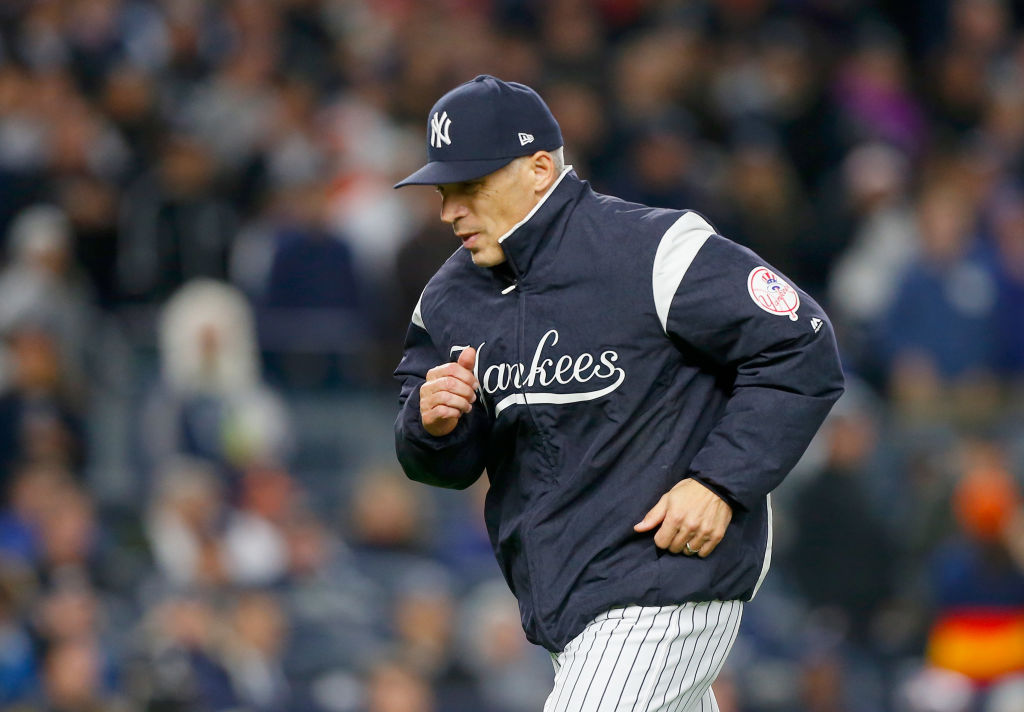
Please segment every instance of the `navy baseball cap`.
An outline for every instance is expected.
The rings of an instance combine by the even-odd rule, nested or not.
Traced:
[[[445,94],[433,107],[428,118],[427,164],[394,186],[398,188],[407,185],[436,185],[476,179],[503,167],[516,158],[542,150],[554,150],[564,145],[560,128],[549,108],[534,90],[523,84],[503,81],[490,75],[480,75]]]

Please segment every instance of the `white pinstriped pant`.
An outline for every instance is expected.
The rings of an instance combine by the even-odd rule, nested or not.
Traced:
[[[555,671],[555,687],[544,705],[544,712],[719,712],[711,687],[736,639],[744,604],[739,601],[712,601],[659,607],[633,606],[613,609],[598,616],[557,655],[552,654]]]

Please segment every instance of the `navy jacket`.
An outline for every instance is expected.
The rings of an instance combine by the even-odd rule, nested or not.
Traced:
[[[467,488],[486,469],[490,482],[484,515],[497,560],[519,604],[528,639],[557,653],[597,615],[616,605],[669,605],[687,601],[751,599],[767,572],[771,551],[770,493],[795,464],[842,390],[843,380],[831,325],[818,305],[750,251],[722,237],[695,212],[651,208],[598,194],[568,168],[534,211],[501,240],[507,262],[493,269],[474,266],[468,251],[460,248],[428,283],[413,316],[397,376],[402,382],[395,440],[399,459],[409,478],[442,487]],[[671,554],[654,546],[652,533],[637,534],[632,528],[668,489],[686,476],[696,478],[726,499],[735,512],[723,541],[707,559]],[[439,438],[424,432],[419,415],[419,389],[429,368],[456,358],[467,345],[478,349],[476,372],[483,394],[450,434]]]

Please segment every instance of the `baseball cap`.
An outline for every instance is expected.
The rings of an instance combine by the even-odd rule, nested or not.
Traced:
[[[564,145],[559,126],[547,105],[533,89],[520,83],[504,81],[490,75],[480,75],[443,95],[429,112],[427,128],[427,164],[394,186],[398,188],[407,185],[434,185],[460,182],[481,177],[506,165],[516,158],[542,150],[554,150]]]

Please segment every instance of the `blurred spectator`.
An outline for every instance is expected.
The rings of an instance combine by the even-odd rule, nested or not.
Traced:
[[[3,179],[0,183],[0,224],[6,226],[14,214],[34,201],[39,199],[45,183],[45,159],[46,123],[39,114],[36,100],[39,92],[28,69],[5,61],[0,67],[0,175]]]
[[[267,137],[274,108],[274,95],[269,81],[275,64],[276,42],[275,33],[259,31],[259,42],[243,35],[237,38],[239,44],[221,63],[215,74],[197,85],[186,99],[180,115],[187,130],[216,157],[218,163],[235,173],[241,172],[255,157],[258,149]],[[275,22],[274,12],[266,5],[247,2],[231,2],[228,9],[257,23]]]
[[[839,129],[842,123],[837,108],[830,100],[825,87],[828,65],[820,61],[819,37],[799,22],[775,21],[765,26],[760,38],[760,51],[755,58],[760,76],[759,81],[767,101],[757,113],[771,122],[777,129],[782,143],[805,189],[813,190],[820,178],[841,161],[843,144]]]
[[[134,179],[144,171],[146,159],[158,150],[162,131],[166,130],[159,113],[157,85],[152,76],[140,67],[124,62],[111,67],[104,77],[99,99],[102,107],[126,143],[130,156],[126,173]]]
[[[110,69],[111,64],[122,55],[123,47],[119,31],[118,20],[124,3],[117,0],[103,0],[99,2],[77,5],[63,14],[64,27],[63,34],[67,37],[71,63],[74,67],[79,79],[89,93],[95,92],[100,80]]]
[[[14,591],[8,589],[12,584],[5,576],[0,579],[0,704],[5,705],[28,696],[37,684],[37,665],[29,632],[21,621]],[[3,553],[0,553],[0,572],[5,572],[9,565]]]
[[[47,155],[48,168],[53,178],[59,181],[70,177],[86,175],[106,180],[116,180],[122,177],[129,168],[130,152],[123,139],[106,116],[76,92],[73,76],[62,71],[53,71],[42,75],[43,89],[40,98],[48,130]]]
[[[350,689],[355,685],[354,674],[369,659],[382,652],[388,643],[382,632],[389,610],[380,598],[378,587],[358,569],[351,551],[331,533],[313,512],[301,508],[292,511],[284,529],[288,551],[288,585],[282,588],[281,599],[289,615],[291,644],[287,650],[286,667],[291,682],[308,682],[312,688],[340,684]]]
[[[101,538],[101,527],[96,517],[95,506],[88,495],[77,486],[70,486],[58,490],[55,497],[45,505],[42,519],[39,524],[40,550],[39,564],[45,579],[58,580],[70,575],[86,580],[102,578],[106,573],[101,558],[104,553]]]
[[[165,599],[149,609],[139,631],[130,672],[136,679],[134,693],[135,700],[148,709],[187,710],[212,710],[229,709],[237,704],[228,673],[219,660],[218,646],[224,635],[225,624],[209,601],[197,595],[182,595]]]
[[[1024,193],[1014,190],[1003,193],[997,202],[992,219],[992,228],[995,248],[997,295],[994,320],[998,367],[1003,374],[1019,383],[1024,374]]]
[[[258,711],[287,709],[291,692],[281,664],[286,641],[288,621],[285,613],[275,598],[265,593],[249,592],[240,595],[234,603],[230,618],[231,632],[225,637],[224,661],[239,705],[244,709]]]
[[[161,474],[147,520],[147,533],[160,573],[174,586],[216,586],[226,584],[241,586],[261,586],[277,583],[285,577],[289,566],[289,555],[284,528],[291,506],[293,483],[287,473],[272,469],[253,469],[244,473],[235,492],[236,506],[229,502],[227,489],[214,469],[202,461],[179,460],[169,463]]]
[[[12,467],[20,461],[35,460],[51,461],[79,472],[87,455],[80,401],[68,383],[69,373],[63,369],[58,338],[47,327],[29,322],[23,322],[11,327],[7,335],[7,346],[11,364],[10,380],[0,394],[0,471],[3,479],[9,478]]]
[[[1010,41],[1010,29],[1012,25],[1012,9],[1005,0],[951,0],[948,4],[948,43],[992,60],[998,59],[1000,54],[1008,50]]]
[[[540,14],[541,41],[546,53],[545,62],[555,75],[570,77],[577,81],[597,79],[594,73],[602,58],[606,45],[603,35],[605,31],[599,8],[594,5],[573,0],[555,0],[546,4]]]
[[[357,477],[347,513],[343,518],[347,525],[346,539],[351,545],[357,566],[378,588],[378,600],[392,610],[404,590],[413,582],[434,581],[445,574],[428,555],[431,508],[428,496],[393,468],[369,468]]]
[[[475,674],[478,693],[485,708],[494,712],[529,712],[542,708],[552,676],[549,656],[527,643],[522,635],[518,606],[503,580],[492,579],[480,584],[469,592],[462,607],[458,632],[465,663]]]
[[[395,253],[407,238],[411,227],[411,219],[405,202],[392,188],[405,155],[406,139],[371,97],[353,93],[326,107],[323,119],[330,144],[336,151],[333,179],[328,183],[327,206],[328,224],[337,235],[346,241],[354,256],[357,276],[381,292],[393,265]]]
[[[435,705],[435,698],[427,679],[413,667],[398,660],[386,659],[372,666],[367,677],[365,693],[366,705],[359,712],[433,712],[438,709]]]
[[[934,620],[929,631],[926,658],[928,666],[908,681],[903,690],[914,710],[936,709],[965,710],[992,698],[991,710],[1001,699],[1020,701],[1019,679],[1024,670],[1024,529],[1024,512],[1019,486],[1006,469],[1005,456],[994,444],[977,443],[965,453],[964,471],[950,502],[960,530],[937,550],[933,559]],[[926,689],[938,686],[939,679],[955,690],[941,706],[929,706]]]
[[[218,195],[215,183],[215,166],[206,146],[193,137],[181,134],[164,136],[153,171],[138,178],[127,190],[122,206],[118,268],[121,294],[126,298],[151,303],[166,299],[188,280],[202,277],[222,279],[227,276],[228,253],[237,228],[238,218],[234,208]]]
[[[144,464],[151,470],[174,455],[185,454],[208,459],[229,472],[254,464],[271,464],[285,461],[291,442],[290,418],[282,400],[261,381],[255,331],[250,306],[235,288],[210,280],[196,280],[181,288],[163,309],[160,328],[161,381],[149,395],[141,421]]]
[[[48,204],[34,204],[19,212],[8,231],[8,260],[0,275],[0,332],[7,333],[31,322],[43,326],[58,340],[63,385],[68,394],[85,402],[98,393],[124,391],[123,375],[130,367],[131,353],[118,325],[99,308],[90,276],[107,279],[110,265],[106,263],[117,237],[110,234],[115,206],[110,186],[99,179],[79,177],[61,183],[62,201],[73,213]]]
[[[829,223],[829,230],[849,230],[848,245],[835,262],[829,285],[833,319],[837,320],[844,337],[843,348],[864,364],[870,358],[861,352],[867,348],[868,329],[890,306],[902,276],[917,250],[913,211],[908,194],[909,165],[906,157],[893,147],[879,143],[866,143],[853,148],[843,161],[839,205]]]
[[[980,132],[980,140],[986,144],[1000,166],[1010,171],[1019,171],[1024,163],[1024,128],[1018,118],[1024,109],[1024,90],[1020,85],[1019,78],[1022,70],[1018,69],[1010,77],[999,79],[986,98],[987,103],[979,126]]]
[[[30,706],[25,709],[43,712],[126,712],[129,708],[122,699],[108,689],[103,678],[102,656],[94,641],[83,639],[74,639],[56,643],[46,654],[43,681],[43,703],[39,706]]]
[[[700,209],[713,215],[716,211],[696,178],[702,171],[698,147],[694,142],[692,119],[684,114],[672,113],[637,125],[627,138],[628,149],[622,153],[611,188],[624,199],[662,207]]]
[[[348,356],[369,333],[371,322],[364,304],[363,285],[357,275],[353,253],[346,240],[328,223],[325,188],[321,183],[304,181],[274,191],[266,217],[243,232],[232,258],[233,271],[257,304],[261,327],[261,341],[271,353],[267,366],[273,371],[281,372],[288,384],[313,386],[326,384],[331,367],[341,367],[331,355],[341,352]]]
[[[395,604],[390,616],[394,623],[395,648],[406,662],[413,666],[432,682],[444,707],[472,707],[471,701],[476,702],[471,677],[455,653],[454,638],[454,626],[457,608],[450,582],[439,573],[428,573],[424,571],[405,577],[402,588],[397,592]]]
[[[838,72],[833,88],[835,99],[843,120],[847,143],[851,143],[874,139],[892,143],[910,155],[918,155],[925,144],[927,129],[924,113],[909,84],[907,61],[900,38],[887,26],[876,24],[866,24],[861,29],[857,44]]]
[[[118,222],[119,194],[115,185],[109,182],[89,176],[77,176],[63,181],[59,187],[61,208],[65,210],[74,233],[74,248],[76,265],[87,275],[96,293],[96,300],[101,307],[108,308],[114,307],[120,298],[117,265],[119,242]],[[94,314],[92,322],[97,322]]]
[[[282,33],[283,37],[279,65],[289,68],[289,72],[318,89],[328,86],[336,70],[332,65],[332,58],[335,48],[328,15],[329,7],[324,3],[313,0],[293,0],[284,3],[282,19],[285,26]]]
[[[990,403],[990,380],[995,364],[992,321],[996,298],[996,285],[991,273],[979,257],[974,206],[949,183],[928,186],[918,201],[917,219],[920,253],[909,265],[900,282],[893,301],[880,326],[883,330],[882,343],[891,378],[890,389],[898,404],[910,412],[968,419],[981,417]]]
[[[685,108],[692,109],[700,96],[709,57],[703,50],[699,33],[691,29],[669,25],[654,31],[639,33],[616,47],[611,68],[610,85],[613,103],[612,110],[617,126],[628,127],[659,119],[680,100]],[[617,141],[622,136],[614,135],[610,139]]]
[[[1024,508],[1018,486],[1006,469],[1003,454],[990,445],[976,445],[967,455],[965,471],[954,493],[953,506],[962,536],[940,548],[934,562],[936,619],[930,634],[928,658],[933,665],[964,674],[981,684],[1011,673],[1024,672],[1024,550]]]
[[[88,585],[73,574],[66,574],[56,580],[51,588],[37,603],[34,629],[37,636],[43,639],[45,646],[50,646],[65,640],[95,639],[101,625],[100,603],[94,592]]]
[[[429,549],[427,540],[430,521],[430,504],[426,494],[414,486],[393,467],[372,467],[363,472],[357,479],[351,498],[350,512],[345,518],[351,529],[349,537],[354,547],[367,551],[405,555],[420,556]]]
[[[834,653],[821,655],[819,650],[819,655],[808,661],[802,669],[801,686],[801,698],[803,709],[809,712],[835,712],[849,708],[846,700],[847,692],[845,688],[848,683],[844,678],[844,667],[840,656]]]
[[[855,390],[840,400],[823,429],[825,460],[821,469],[802,482],[794,497],[790,565],[796,583],[810,606],[837,619],[834,624],[852,640],[868,646],[877,644],[872,639],[883,624],[874,618],[882,614],[895,590],[895,576],[903,558],[903,545],[890,529],[890,521],[880,514],[883,500],[872,481],[877,463],[875,455],[879,433],[872,414],[866,404],[858,403]]]
[[[333,156],[331,146],[325,145],[323,121],[320,114],[319,97],[314,86],[297,78],[289,77],[279,83],[276,88],[274,120],[270,127],[265,149],[257,159],[263,163],[268,189],[283,188],[293,188],[304,185],[311,189],[318,186],[309,185],[322,178],[328,160]]]
[[[49,507],[66,491],[73,487],[72,477],[66,469],[58,464],[42,461],[21,464],[13,474],[3,492],[4,507],[0,513],[0,556],[35,565],[42,554],[41,532]]]
[[[984,57],[965,48],[951,46],[946,48],[933,59],[932,84],[934,123],[936,130],[941,133],[937,138],[948,144],[967,133],[978,124],[984,112],[987,95],[984,85],[986,80],[986,70]]]
[[[455,610],[455,605],[450,587],[444,579],[439,577],[409,579],[405,588],[399,592],[393,617],[396,624],[397,637],[407,659],[425,672],[434,676],[451,662],[451,641]]]
[[[92,290],[75,263],[71,224],[62,209],[47,205],[34,205],[22,211],[13,222],[8,234],[9,262],[0,275],[0,331],[8,332],[21,323],[29,321],[46,324],[57,338],[62,361],[60,369],[72,383],[81,388],[94,331],[99,321]]]
[[[211,468],[198,461],[183,461],[171,465],[161,474],[147,518],[147,532],[157,569],[167,581],[177,586],[216,585],[227,580],[218,537],[222,519],[223,489]]]
[[[49,591],[38,602],[35,610],[33,632],[45,661],[43,686],[48,696],[72,694],[71,690],[64,689],[64,685],[76,687],[79,695],[108,696],[119,672],[119,652],[107,632],[109,624],[98,592],[73,573],[65,571],[55,578]],[[89,670],[55,672],[50,669],[52,655],[60,655],[56,651],[75,645],[83,647],[74,661],[84,665],[84,652],[88,650]],[[64,709],[55,701],[50,702],[55,709]],[[55,693],[50,686],[55,685],[61,689]],[[64,672],[68,672],[68,677],[59,677]]]
[[[301,492],[293,477],[282,467],[255,465],[242,472],[235,497],[236,505],[226,519],[223,543],[228,565],[228,572],[233,582],[246,586],[268,585],[279,582],[288,574],[293,565],[290,556],[287,528],[293,523]]]
[[[988,80],[996,65],[1009,49],[1008,30],[1011,26],[1008,5],[1002,0],[951,0],[945,4],[946,15],[937,17],[946,21],[945,36],[935,44],[930,64],[932,84],[930,93],[932,121],[946,137],[968,131],[978,123],[988,101]]]

